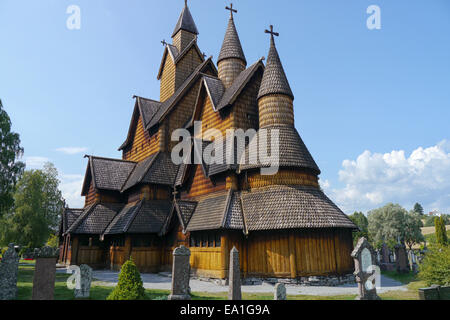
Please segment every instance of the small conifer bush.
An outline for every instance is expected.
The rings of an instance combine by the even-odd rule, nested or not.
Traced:
[[[107,298],[107,300],[143,300],[147,298],[145,292],[140,274],[134,262],[130,259],[123,265],[120,272],[117,286],[115,288]]]

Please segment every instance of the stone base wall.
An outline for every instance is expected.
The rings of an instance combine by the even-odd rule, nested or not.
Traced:
[[[356,284],[355,276],[352,274],[341,276],[319,276],[301,277],[294,279],[288,279],[268,278],[264,279],[258,278],[246,278],[242,280],[242,285],[260,285],[264,283],[268,283],[274,285],[278,283],[281,283],[289,285],[306,286],[328,286],[332,287],[337,286],[348,284]],[[227,280],[215,279],[203,277],[196,277],[195,275],[191,275],[191,279],[214,283],[218,285],[225,286],[229,285]]]

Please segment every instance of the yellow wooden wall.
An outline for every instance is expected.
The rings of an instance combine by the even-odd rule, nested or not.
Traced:
[[[187,198],[193,198],[220,191],[226,190],[226,180],[224,179],[217,181],[213,184],[211,180],[205,176],[201,165],[197,165],[193,166],[194,171],[195,169],[194,175],[190,189],[188,193],[181,196],[186,199]]]
[[[95,266],[104,265],[103,252],[103,250],[99,247],[94,247],[80,246],[78,250],[78,254],[77,263],[78,265],[85,264],[92,266]]]
[[[176,67],[169,53],[166,56],[160,81],[160,101],[163,102],[172,96],[175,92],[175,77]]]
[[[130,147],[127,148],[123,155],[124,160],[139,162],[158,152],[160,150],[160,146],[159,142],[160,136],[159,132],[154,135],[151,138],[148,131],[144,130],[143,122],[140,116],[133,137],[133,141]]]

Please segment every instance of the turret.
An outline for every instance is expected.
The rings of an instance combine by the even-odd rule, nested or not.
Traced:
[[[173,41],[173,45],[177,48],[180,53],[196,38],[199,33],[198,30],[187,5],[187,0],[185,0],[185,5],[181,13],[173,33],[172,36]]]
[[[229,88],[240,73],[246,69],[247,63],[236,28],[233,17],[233,13],[237,13],[237,10],[233,9],[232,3],[230,6],[225,8],[230,11],[230,17],[222,46],[218,60],[218,76],[222,81],[225,88]]]
[[[270,26],[271,31],[267,30],[265,32],[271,34],[270,49],[268,54],[266,67],[264,73],[258,96],[258,100],[260,128],[275,127],[284,127],[282,126],[294,127],[294,118],[293,103],[294,97],[278,54],[275,44],[274,35],[278,37],[278,33],[273,32],[273,26]]]

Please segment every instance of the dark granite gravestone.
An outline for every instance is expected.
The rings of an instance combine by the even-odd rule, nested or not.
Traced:
[[[374,275],[376,271],[372,268],[376,265],[376,260],[374,250],[365,238],[360,238],[354,250],[351,255],[354,260],[355,268],[354,274],[358,285],[358,294],[357,300],[380,300],[376,292],[376,287]]]
[[[184,246],[180,246],[174,250],[173,255],[172,282],[172,287],[168,300],[190,300],[191,298],[189,292],[190,270],[190,250]]]
[[[434,285],[428,288],[423,288],[419,289],[419,296],[420,300],[450,300],[450,287],[442,287],[438,285]]]
[[[287,300],[286,288],[284,284],[283,283],[279,283],[275,285],[274,301],[275,300]]]
[[[54,292],[56,271],[56,267],[57,259],[59,256],[59,248],[57,249],[52,248],[48,247],[45,247],[41,249],[35,249],[34,253],[34,257],[36,260],[35,270],[34,272],[33,281],[32,300],[54,300]]]
[[[390,263],[389,255],[390,255],[389,249],[385,242],[383,244],[381,250],[381,263]]]
[[[74,290],[74,294],[75,298],[80,299],[86,299],[90,297],[90,291],[92,279],[92,268],[91,268],[87,265],[81,265],[80,268],[80,289],[75,288]]]
[[[395,261],[396,267],[396,271],[399,273],[409,273],[408,258],[405,245],[399,244],[398,243],[395,247],[396,263]]]
[[[238,250],[234,246],[230,253],[230,257],[229,280],[229,287],[228,300],[242,300],[241,287],[240,269],[239,254]]]
[[[16,251],[13,244],[9,244],[8,248],[4,254],[0,263],[0,300],[12,300],[16,299],[17,293],[17,283],[19,260],[19,256]]]

